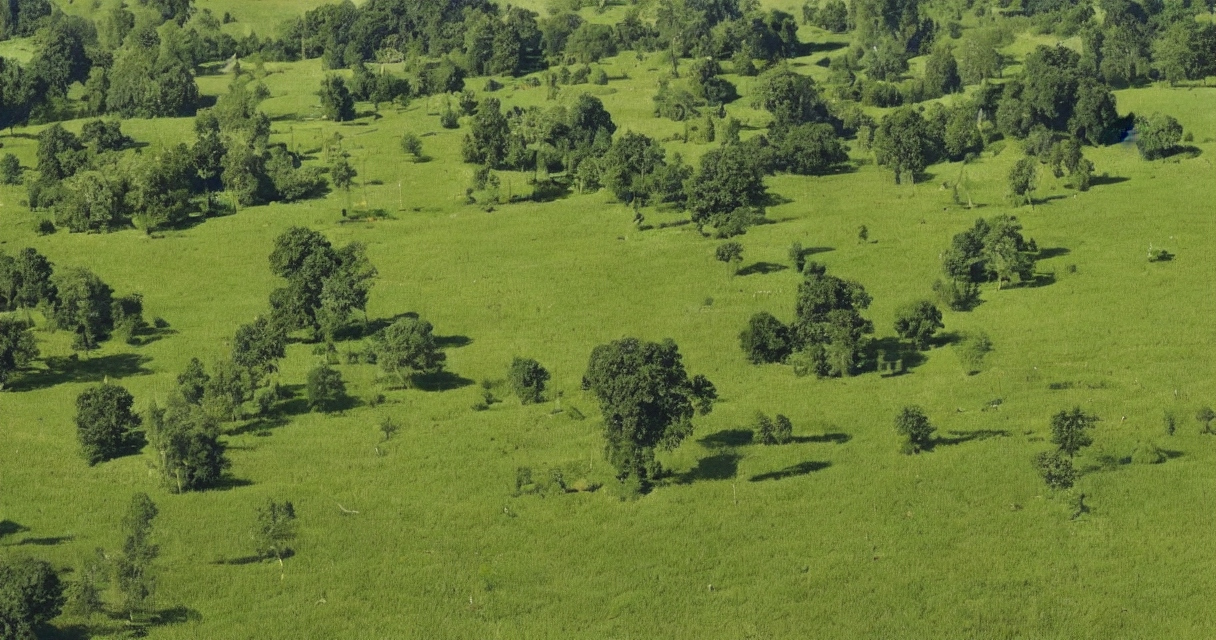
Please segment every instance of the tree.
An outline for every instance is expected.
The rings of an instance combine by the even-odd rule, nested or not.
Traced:
[[[90,466],[136,451],[144,445],[144,438],[139,429],[142,419],[131,410],[135,399],[125,388],[114,384],[104,383],[81,392],[76,401],[77,413],[75,419],[78,435],[84,457]]]
[[[958,64],[949,48],[939,47],[926,59],[924,73],[924,84],[927,93],[932,96],[937,96],[951,94],[961,90],[962,82],[958,72]]]
[[[829,275],[821,264],[810,262],[804,268],[804,280],[799,286],[796,300],[795,319],[791,326],[794,350],[803,351],[810,361],[810,371],[821,377],[832,377],[852,374],[862,355],[862,336],[873,332],[873,324],[859,313],[868,308],[873,300],[861,284]]]
[[[0,390],[4,390],[4,385],[19,371],[39,356],[39,350],[33,335],[28,324],[14,318],[0,317]]]
[[[726,264],[731,270],[732,275],[737,272],[739,263],[743,260],[743,248],[741,244],[737,242],[732,241],[721,244],[715,249],[715,256],[717,260]]]
[[[1088,431],[1100,419],[1085,412],[1079,406],[1071,410],[1064,410],[1054,415],[1051,420],[1051,442],[1057,445],[1060,452],[1073,458],[1080,449],[1090,445],[1094,441]]]
[[[21,178],[23,169],[18,158],[11,153],[7,153],[0,157],[0,184],[9,185],[16,185],[21,183]]]
[[[355,177],[357,177],[358,173],[345,157],[341,157],[336,160],[331,168],[330,177],[332,182],[335,187],[348,193]]]
[[[331,411],[338,407],[346,398],[346,386],[339,371],[330,367],[326,363],[309,370],[306,383],[306,397],[310,408],[314,410]]]
[[[192,358],[183,373],[179,374],[176,380],[178,387],[178,391],[181,395],[183,400],[192,404],[201,404],[208,384],[212,378],[206,373],[203,363],[197,358]]]
[[[108,338],[113,326],[112,308],[113,290],[85,267],[72,267],[64,270],[55,277],[54,284],[57,294],[57,300],[50,318],[57,327],[74,333],[73,349],[84,351],[96,349],[100,342]]]
[[[829,122],[831,118],[827,105],[810,77],[795,72],[783,63],[767,71],[758,78],[754,91],[753,107],[766,109],[773,116],[772,129],[779,130],[803,124]]]
[[[1034,465],[1047,486],[1054,490],[1063,490],[1071,488],[1075,482],[1077,473],[1070,458],[1063,456],[1057,451],[1048,451],[1037,454],[1034,459]]]
[[[266,317],[260,316],[252,323],[240,326],[234,336],[232,346],[232,361],[249,372],[255,386],[260,378],[277,370],[277,361],[286,356],[286,337],[281,328]]]
[[[366,257],[364,244],[355,242],[336,251],[323,234],[301,227],[292,227],[275,239],[275,247],[269,258],[272,273],[288,280],[288,286],[275,290],[270,297],[271,321],[285,332],[307,329],[315,335],[321,331],[329,341],[344,326],[353,310],[364,311],[376,271]]]
[[[1216,72],[1216,31],[1216,27],[1210,24],[1204,25],[1192,20],[1179,20],[1169,25],[1153,44],[1153,59],[1165,77],[1172,85],[1185,80],[1201,80]]]
[[[177,493],[201,489],[217,484],[230,463],[225,454],[225,445],[219,441],[220,432],[216,420],[199,406],[187,402],[179,396],[172,395],[163,409],[154,404],[147,410],[148,440],[151,445],[154,465],[158,470],[166,487]]]
[[[47,561],[24,557],[10,557],[0,563],[0,637],[15,640],[34,639],[40,627],[59,615],[64,603],[63,586],[53,567]]]
[[[414,375],[436,373],[442,370],[446,355],[438,348],[433,333],[433,327],[430,322],[414,317],[407,316],[398,320],[374,336],[372,342],[372,349],[382,369],[387,373],[397,376],[403,384],[409,385]]]
[[[408,132],[403,135],[401,142],[402,150],[413,157],[415,161],[420,161],[424,158],[422,142],[420,138],[414,133]]]
[[[785,130],[777,143],[778,164],[791,173],[802,175],[825,175],[849,160],[846,147],[837,135],[834,128],[828,124],[818,123],[794,126]]]
[[[873,145],[877,163],[888,167],[894,172],[896,185],[906,176],[914,185],[917,174],[924,170],[929,160],[929,149],[932,141],[928,137],[925,121],[917,110],[908,107],[903,107],[892,112],[883,118],[875,134]]]
[[[1216,418],[1216,413],[1210,406],[1203,406],[1196,414],[1196,420],[1203,425],[1201,433],[1208,434],[1213,433],[1212,423]]]
[[[514,357],[508,371],[507,379],[514,392],[523,404],[537,403],[542,402],[546,384],[550,377],[549,373],[537,360]]]
[[[778,414],[775,419],[771,419],[762,412],[758,412],[753,422],[753,431],[761,444],[768,445],[778,445],[788,443],[792,438],[792,425],[786,416]]]
[[[1033,158],[1025,157],[1019,159],[1011,169],[1008,175],[1008,179],[1010,198],[1016,202],[1033,205],[1032,194],[1036,187],[1037,175],[1037,163]]]
[[[905,406],[895,418],[895,431],[906,439],[902,447],[902,452],[906,454],[917,453],[932,448],[932,434],[936,430],[922,408],[914,405]]]
[[[676,343],[668,339],[661,343],[643,342],[632,337],[597,346],[591,353],[587,371],[583,378],[583,388],[592,392],[598,399],[603,417],[607,459],[616,469],[619,480],[632,479],[642,491],[661,475],[662,467],[655,458],[655,448],[673,449],[692,432],[694,412],[708,413],[716,396],[709,381],[700,376],[690,379],[684,367]]]
[[[53,273],[53,265],[47,258],[32,248],[24,248],[15,258],[12,268],[15,282],[14,294],[10,301],[10,306],[18,308],[32,309],[40,305],[53,305],[58,300],[58,291],[52,279]]]
[[[782,362],[789,356],[791,349],[791,338],[789,328],[774,316],[766,312],[758,312],[751,317],[747,326],[739,335],[740,345],[748,360],[754,364]]]
[[[510,125],[506,117],[502,114],[500,102],[494,98],[486,98],[478,109],[477,114],[472,118],[470,133],[466,134],[462,146],[462,158],[467,163],[483,165],[493,168],[503,168],[503,162],[507,156],[507,146],[510,133]]]
[[[135,493],[122,522],[124,538],[122,553],[115,559],[115,574],[118,591],[122,599],[121,608],[133,622],[136,615],[148,611],[157,586],[151,565],[159,554],[159,547],[150,541],[154,519],[158,516],[159,510],[146,493]]]
[[[252,533],[255,544],[255,551],[260,557],[277,559],[281,565],[284,558],[291,554],[290,544],[296,536],[296,515],[293,504],[289,501],[279,502],[269,497],[264,505],[257,508],[255,526]]]
[[[87,163],[87,154],[78,137],[65,129],[60,124],[56,123],[38,133],[37,166],[40,181],[51,183],[59,182],[73,175]]]
[[[1136,118],[1136,145],[1142,157],[1147,160],[1152,160],[1168,156],[1175,152],[1183,135],[1183,129],[1176,119],[1168,115],[1159,113],[1154,113],[1146,117],[1141,116]]]
[[[620,202],[646,204],[650,197],[656,173],[664,164],[664,150],[661,144],[646,135],[628,131],[616,138],[601,162],[601,182]]]
[[[738,210],[762,206],[767,195],[761,170],[753,157],[739,145],[732,145],[708,151],[702,158],[700,166],[687,185],[688,206],[693,221],[698,227],[718,221]]]
[[[956,348],[959,358],[963,365],[965,372],[969,375],[973,375],[979,372],[988,353],[993,350],[992,343],[987,334],[982,331],[966,335]]]
[[[942,313],[937,307],[927,300],[921,300],[902,306],[897,310],[894,328],[897,334],[902,338],[911,341],[918,349],[923,350],[927,349],[933,336],[938,329],[944,328],[942,321]]]
[[[322,112],[324,117],[337,122],[352,121],[355,117],[354,101],[345,82],[340,76],[332,75],[327,75],[323,78],[319,94]]]

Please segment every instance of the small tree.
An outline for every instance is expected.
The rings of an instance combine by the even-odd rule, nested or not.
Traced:
[[[56,572],[47,561],[24,557],[12,557],[0,562],[0,638],[19,640],[36,638],[35,632],[40,627],[59,615],[64,603],[63,587]]]
[[[993,350],[992,342],[986,333],[982,331],[966,335],[956,349],[959,358],[967,375],[973,375],[979,372],[987,355]]]
[[[523,404],[538,403],[542,401],[546,383],[550,378],[549,372],[535,360],[516,357],[512,362],[508,371],[508,381],[512,388]]]
[[[792,438],[792,424],[786,416],[778,414],[775,419],[771,419],[762,412],[758,411],[751,427],[759,442],[766,445],[778,445],[788,443]]]
[[[406,317],[397,321],[373,337],[372,350],[376,355],[377,361],[385,372],[398,377],[402,383],[408,385],[414,375],[436,373],[442,370],[445,354],[439,350],[433,335],[433,326],[429,322],[413,317]]]
[[[732,275],[737,274],[739,264],[743,258],[743,248],[741,244],[734,241],[730,241],[718,246],[715,252],[716,259],[721,262],[727,264]]]
[[[415,162],[419,161],[423,159],[423,147],[421,139],[415,134],[411,132],[406,132],[401,139],[401,147],[404,152],[412,156]]]
[[[139,430],[141,418],[131,410],[135,399],[124,387],[106,383],[85,390],[78,397],[76,403],[77,409],[76,422],[78,435],[84,457],[90,466],[136,451],[144,444],[143,434]]]
[[[400,425],[391,418],[386,416],[381,421],[378,426],[379,431],[382,433],[384,442],[386,442],[392,438],[400,429]]]
[[[905,406],[895,418],[895,429],[898,434],[904,437],[905,441],[901,449],[903,453],[908,454],[918,453],[932,447],[932,435],[936,429],[931,423],[921,407],[917,406]]]
[[[1168,156],[1175,152],[1183,136],[1183,129],[1176,119],[1168,115],[1159,113],[1154,113],[1146,117],[1142,116],[1136,118],[1135,123],[1137,136],[1136,145],[1143,158],[1147,160],[1152,160]]]
[[[1200,433],[1209,434],[1213,433],[1212,423],[1216,418],[1216,412],[1209,406],[1203,406],[1196,414],[1196,419],[1203,427]]]
[[[801,273],[806,261],[806,252],[800,242],[796,241],[791,244],[788,253],[789,259],[796,272]]]
[[[858,228],[857,236],[859,244],[865,244],[869,242],[869,231],[866,225],[862,224]]]
[[[1092,437],[1088,432],[1100,418],[1085,413],[1079,406],[1069,410],[1061,411],[1053,416],[1051,422],[1052,437],[1051,442],[1057,445],[1060,452],[1073,458],[1080,449],[1092,444]]]
[[[740,346],[752,364],[782,362],[790,355],[792,343],[789,327],[768,312],[758,312],[751,317],[747,327],[739,334]]]
[[[1048,487],[1054,490],[1064,490],[1070,488],[1074,485],[1077,475],[1071,459],[1056,451],[1038,453],[1034,459],[1034,465]]]
[[[339,122],[353,120],[355,116],[354,101],[345,82],[340,76],[328,75],[322,79],[319,94],[322,112],[327,119]]]
[[[296,516],[293,504],[289,501],[278,502],[271,498],[256,511],[256,523],[252,535],[255,542],[257,555],[264,558],[276,558],[281,565],[284,558],[290,555],[291,551],[289,545],[296,535]]]
[[[10,153],[6,153],[3,157],[0,157],[0,184],[11,185],[16,185],[21,183],[22,169],[20,162],[16,156]]]
[[[1008,178],[1010,197],[1014,202],[1028,204],[1033,207],[1032,194],[1036,187],[1037,174],[1036,159],[1029,157],[1024,157],[1019,159],[1011,169]]]
[[[14,318],[0,317],[0,390],[4,390],[4,385],[10,380],[17,371],[25,367],[39,355],[37,344],[28,324]]]
[[[152,446],[153,466],[157,468],[166,487],[178,493],[206,488],[217,483],[230,463],[225,454],[225,446],[219,439],[219,429],[216,420],[199,406],[187,402],[178,396],[172,396],[164,409],[154,403],[148,410],[148,431],[149,441]]]
[[[339,157],[331,168],[330,175],[333,185],[337,188],[345,192],[349,192],[354,180],[358,173],[345,157]]]
[[[896,332],[900,337],[911,341],[918,349],[923,350],[927,349],[933,336],[938,329],[944,328],[942,321],[942,313],[937,307],[927,300],[920,300],[903,306],[897,312],[894,327]]]
[[[324,412],[332,410],[339,406],[346,397],[346,388],[340,372],[330,367],[326,363],[314,368],[308,373],[306,385],[306,397],[310,408]]]
[[[116,585],[120,594],[122,611],[132,620],[139,614],[148,611],[155,592],[156,582],[151,570],[152,561],[159,555],[159,547],[150,542],[153,521],[159,513],[158,509],[146,493],[136,493],[122,521],[124,541],[121,555],[115,561],[115,571]]]

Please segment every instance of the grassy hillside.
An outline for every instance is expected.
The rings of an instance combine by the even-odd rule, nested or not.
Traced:
[[[1011,141],[966,167],[977,209],[960,208],[941,184],[958,176],[959,165],[934,165],[926,182],[899,186],[859,150],[857,171],[820,178],[778,176],[768,186],[783,202],[744,237],[744,273],[732,277],[713,255],[716,244],[686,225],[637,231],[631,210],[603,192],[486,210],[461,203],[473,170],[459,161],[460,131],[438,126],[438,99],[389,108],[342,125],[318,119],[319,61],[267,65],[274,138],[323,162],[320,140],[338,131],[360,174],[352,191],[298,204],[255,207],[152,239],[139,232],[37,235],[21,188],[0,187],[0,250],[33,246],[60,265],[87,265],[120,292],[142,292],[148,315],[163,317],[171,328],[142,348],[117,345],[25,377],[0,397],[0,517],[28,529],[5,536],[0,553],[34,553],[64,567],[119,543],[118,523],[132,492],[147,491],[158,504],[158,605],[178,621],[151,628],[151,638],[354,638],[1209,637],[1214,627],[1216,449],[1190,416],[1216,398],[1213,176],[1216,88],[1147,88],[1117,92],[1121,112],[1169,112],[1194,134],[1198,157],[1146,163],[1129,145],[1087,150],[1100,177],[1086,194],[1046,176],[1034,208],[1007,205],[1005,176],[1022,151]],[[80,459],[72,420],[76,394],[104,378],[130,388],[141,408],[166,396],[189,358],[219,359],[237,326],[263,312],[275,280],[265,262],[275,236],[294,224],[312,227],[336,242],[363,241],[380,273],[367,314],[374,320],[417,311],[443,336],[451,375],[438,390],[391,390],[381,407],[364,402],[383,390],[373,365],[339,365],[360,405],[335,415],[299,412],[259,429],[236,427],[227,435],[234,479],[221,489],[180,496],[162,490],[141,455],[89,467]],[[984,303],[970,313],[945,313],[948,335],[985,330],[996,346],[982,374],[966,376],[952,345],[938,345],[904,376],[865,375],[837,380],[798,379],[787,366],[747,364],[736,335],[756,310],[790,319],[799,276],[786,267],[789,243],[799,241],[835,274],[860,281],[872,295],[877,338],[889,337],[896,307],[930,295],[942,250],[977,217],[1014,213],[1049,257],[1039,263],[1041,286],[983,290]],[[592,347],[623,336],[677,340],[690,372],[706,374],[723,400],[678,450],[661,456],[672,481],[635,501],[619,500],[604,456],[598,407],[579,386]],[[1093,511],[1074,521],[1068,498],[1048,493],[1029,462],[1046,444],[1050,414],[1076,404],[1102,417],[1078,487]],[[628,54],[608,63],[610,84],[564,88],[565,102],[586,89],[600,96],[620,127],[664,139],[684,126],[651,117],[651,98],[662,64]],[[255,507],[268,497],[294,501],[301,525],[294,556],[283,563],[247,562]],[[562,402],[522,407],[500,384],[513,356],[535,357],[551,370]],[[891,420],[901,405],[924,405],[947,442],[922,455],[901,456]],[[512,496],[517,467],[564,469],[606,488],[554,496]],[[751,444],[741,433],[757,410],[790,416],[797,442],[776,448]],[[192,120],[123,121],[126,133],[153,146],[190,140]],[[283,2],[233,6],[241,25],[270,22],[305,7]],[[279,378],[297,390],[318,357],[293,343]],[[122,621],[59,619],[65,637],[122,632]],[[0,141],[32,168],[37,128],[19,129]],[[506,106],[544,104],[544,89],[506,88],[496,93]],[[405,131],[421,134],[430,162],[408,163],[398,144]],[[1132,450],[1151,441],[1169,453],[1164,465],[1130,465]],[[67,335],[38,333],[43,356],[68,357]],[[767,120],[744,97],[727,110],[758,130]],[[389,216],[346,222],[339,211],[356,206],[385,209]],[[485,379],[505,402],[474,412]],[[387,415],[404,425],[386,444],[375,426]],[[204,94],[223,92],[230,76],[199,77]],[[670,142],[667,148],[694,160],[710,146]],[[1147,263],[1149,243],[1177,254],[1171,262]],[[1180,431],[1167,437],[1162,422],[1166,411],[1178,415]],[[503,174],[504,189],[527,189],[522,175]],[[647,214],[651,223],[678,219],[675,213]],[[863,223],[873,242],[856,240]]]

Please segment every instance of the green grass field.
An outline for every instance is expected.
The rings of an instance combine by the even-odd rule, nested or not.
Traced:
[[[863,152],[856,172],[817,178],[778,175],[768,185],[784,201],[743,238],[744,264],[786,265],[789,243],[799,241],[835,274],[860,281],[872,295],[876,337],[889,337],[896,306],[931,294],[941,251],[976,218],[1012,212],[1049,256],[1037,268],[1055,279],[1045,286],[983,291],[984,304],[969,313],[946,312],[946,332],[987,331],[996,346],[982,374],[966,376],[952,347],[936,347],[906,375],[821,380],[796,377],[786,365],[748,365],[736,339],[749,316],[763,309],[789,321],[799,275],[777,266],[731,277],[713,255],[716,244],[686,225],[638,232],[629,209],[603,192],[487,211],[461,203],[473,170],[459,160],[460,131],[439,128],[437,99],[340,125],[319,119],[315,90],[324,72],[316,61],[267,65],[275,138],[305,152],[339,131],[360,175],[349,196],[252,208],[153,239],[139,232],[37,236],[20,187],[0,187],[0,251],[34,246],[60,266],[87,265],[120,292],[142,292],[148,317],[163,316],[172,330],[145,347],[109,344],[63,372],[31,372],[0,396],[0,516],[29,529],[0,539],[0,554],[27,553],[73,567],[99,547],[118,549],[120,517],[133,492],[147,491],[158,504],[158,608],[184,607],[181,621],[151,628],[150,638],[1211,638],[1216,628],[1216,438],[1199,435],[1194,411],[1216,401],[1216,344],[1215,88],[1145,88],[1117,92],[1120,112],[1170,112],[1194,135],[1199,156],[1147,163],[1128,145],[1085,150],[1102,178],[1080,195],[1047,175],[1034,208],[1007,205],[1005,176],[1021,152],[1015,142],[967,167],[977,210],[956,206],[941,184],[958,176],[959,165],[934,165],[928,182],[899,186]],[[392,390],[383,406],[295,415],[263,436],[237,428],[227,436],[234,480],[222,489],[175,496],[161,489],[142,455],[88,467],[79,456],[72,414],[77,393],[106,378],[130,388],[141,408],[166,397],[189,358],[220,359],[235,329],[264,311],[274,282],[266,260],[275,236],[294,224],[318,229],[337,244],[362,240],[380,274],[367,312],[374,319],[417,311],[448,339],[448,369],[463,381],[444,391]],[[596,401],[578,387],[592,347],[624,336],[676,339],[690,371],[710,377],[723,400],[679,449],[660,456],[675,478],[637,501],[621,501],[611,485]],[[1102,417],[1078,487],[1093,511],[1074,521],[1067,497],[1049,494],[1029,461],[1046,443],[1050,414],[1076,404]],[[587,90],[600,96],[620,127],[667,138],[683,125],[651,117],[651,98],[663,64],[629,54],[608,62],[610,85],[564,88],[562,101]],[[553,372],[562,407],[505,402],[475,413],[481,379],[501,380],[513,356],[535,357]],[[255,507],[268,497],[294,501],[301,527],[287,562],[247,563]],[[573,468],[608,487],[595,492],[512,497],[516,469]],[[950,444],[918,456],[901,456],[891,421],[900,406],[922,404]],[[734,435],[758,410],[790,416],[799,442],[777,448],[742,443]],[[154,146],[191,140],[191,119],[123,121],[124,132]],[[243,25],[292,15],[313,3],[261,1],[231,9]],[[310,345],[292,344],[279,377],[297,386],[317,360]],[[121,620],[63,618],[63,638],[122,632]],[[341,365],[353,394],[365,399],[381,391],[373,365]],[[36,126],[0,136],[0,142],[33,168]],[[1128,465],[1133,449],[1151,441],[1170,453],[1164,465]],[[421,134],[430,162],[408,163],[398,144],[404,131]],[[339,210],[352,204],[389,210],[389,217],[344,225]],[[544,104],[544,88],[499,90],[505,106]],[[38,333],[44,357],[71,354],[67,335]],[[767,122],[745,97],[728,111],[757,129]],[[694,160],[710,146],[672,142],[667,148]],[[200,76],[203,93],[222,93],[229,76]],[[404,427],[384,444],[376,426],[387,415]],[[1177,254],[1171,262],[1147,263],[1149,243]],[[1180,418],[1178,435],[1166,436],[1161,422],[1167,410]],[[526,189],[523,175],[502,174],[504,188]],[[648,212],[648,220],[676,220],[677,214]],[[861,223],[874,242],[857,243]]]

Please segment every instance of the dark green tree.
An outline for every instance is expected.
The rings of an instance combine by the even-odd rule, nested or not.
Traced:
[[[644,490],[660,476],[663,469],[655,458],[655,448],[673,449],[692,432],[694,412],[707,413],[712,409],[713,386],[701,376],[689,379],[676,344],[669,339],[661,343],[642,342],[632,337],[597,346],[592,352],[583,383],[584,388],[594,393],[599,402],[604,421],[607,460],[616,468],[620,480],[633,479]]]
[[[327,75],[322,81],[319,95],[323,116],[333,121],[342,122],[353,120],[355,115],[354,101],[345,82],[340,76],[332,75]]]
[[[917,110],[906,107],[894,111],[883,118],[875,134],[873,145],[877,163],[889,167],[894,173],[897,185],[905,178],[914,184],[917,174],[924,170],[929,161],[929,152],[932,142],[929,138],[925,121]]]
[[[862,317],[861,312],[869,307],[872,299],[861,284],[827,274],[825,268],[815,263],[808,263],[804,270],[804,279],[799,287],[796,300],[795,319],[791,327],[793,346],[809,358],[809,370],[822,378],[849,375],[854,372],[862,356],[862,336],[873,332],[873,323]]]
[[[208,384],[212,378],[206,372],[204,365],[198,358],[192,358],[183,372],[176,379],[179,392],[185,402],[193,404],[201,404]]]
[[[165,486],[176,493],[203,489],[218,483],[224,471],[230,464],[225,455],[225,446],[219,439],[220,432],[216,420],[201,407],[187,402],[179,396],[172,395],[164,408],[158,407],[155,403],[149,408],[147,417],[148,435],[154,465],[157,469]],[[218,368],[210,383],[215,384],[220,372]]]
[[[1034,465],[1047,486],[1054,490],[1066,490],[1073,486],[1077,477],[1077,473],[1070,458],[1062,455],[1058,450],[1038,453],[1033,460]]]
[[[39,629],[58,616],[64,604],[63,586],[56,572],[50,564],[43,560],[17,556],[0,561],[0,636],[6,639],[23,640],[37,638]]]
[[[936,430],[922,408],[914,406],[905,406],[895,418],[895,429],[898,434],[904,437],[905,441],[901,449],[903,453],[908,454],[918,453],[933,447],[932,433]]]
[[[748,209],[763,206],[767,195],[761,168],[753,157],[739,145],[732,145],[708,151],[702,158],[700,166],[687,185],[687,204],[694,223],[700,227],[706,224],[713,224],[740,209]]]
[[[774,316],[767,312],[758,312],[751,317],[747,326],[740,334],[739,338],[741,347],[748,360],[754,364],[782,362],[789,356],[791,349],[791,338],[789,328]]]
[[[1019,159],[1011,169],[1008,176],[1009,193],[1011,200],[1020,204],[1033,204],[1033,193],[1036,187],[1037,177],[1037,162],[1032,158],[1024,157]]]
[[[661,144],[646,135],[628,131],[616,138],[600,163],[602,183],[620,202],[645,204],[649,201],[658,170],[665,165],[664,157],[665,153]]]
[[[145,442],[143,434],[140,430],[142,419],[133,411],[134,397],[124,388],[116,384],[104,383],[81,392],[76,401],[77,413],[75,419],[78,436],[86,462],[91,465],[138,451]]]
[[[7,153],[0,157],[0,184],[9,185],[16,185],[21,183],[23,168],[18,158],[11,153]]]
[[[546,384],[550,378],[549,372],[535,359],[515,357],[510,365],[507,376],[508,382],[523,404],[540,403],[543,399]]]
[[[233,339],[232,348],[232,361],[249,372],[255,384],[264,376],[277,371],[277,362],[286,356],[286,338],[281,328],[266,317],[260,316],[252,323],[243,325],[238,328]]]
[[[753,107],[766,109],[773,116],[772,129],[777,130],[808,123],[831,122],[831,117],[827,105],[810,77],[795,72],[783,64],[768,70],[758,78],[753,95]]]
[[[806,124],[791,127],[783,132],[782,136],[777,142],[778,167],[799,175],[822,175],[832,172],[849,160],[847,149],[836,133],[834,128],[828,124]]]
[[[346,386],[339,371],[325,364],[321,364],[309,371],[306,381],[305,393],[308,404],[311,409],[326,412],[334,410],[340,406],[346,399]]]
[[[5,384],[11,380],[15,374],[39,356],[39,351],[34,337],[27,323],[14,318],[0,317],[0,392],[4,389]]]
[[[743,248],[741,244],[735,241],[731,241],[722,244],[717,247],[715,251],[715,258],[719,261],[727,264],[733,276],[737,272],[738,266],[742,261],[743,257]]]
[[[503,162],[507,155],[508,138],[511,132],[509,123],[501,111],[500,102],[494,98],[486,98],[480,106],[477,113],[472,119],[470,133],[466,134],[462,146],[462,157],[466,163],[484,165],[493,168],[503,168]]]
[[[1203,427],[1200,433],[1207,434],[1213,433],[1212,423],[1216,418],[1216,412],[1209,406],[1204,406],[1197,411],[1196,415],[1196,419]]]
[[[958,64],[951,50],[945,47],[937,47],[926,60],[924,71],[924,83],[926,91],[930,96],[940,96],[954,93],[961,90],[962,82],[958,72]]]
[[[758,411],[752,425],[753,432],[760,443],[766,445],[779,445],[789,443],[792,439],[792,424],[786,416],[779,414],[774,419],[770,419],[767,415]]]
[[[1183,129],[1176,119],[1168,115],[1159,113],[1154,113],[1147,116],[1140,116],[1136,118],[1136,145],[1142,157],[1147,160],[1151,160],[1165,157],[1176,151],[1183,136]]]
[[[56,275],[54,285],[58,293],[51,319],[58,328],[75,333],[73,348],[82,351],[96,349],[101,341],[107,339],[113,328],[112,305],[114,291],[93,273],[82,267],[72,267],[64,270]]]
[[[146,493],[135,493],[121,523],[124,536],[122,552],[114,561],[116,584],[121,600],[121,609],[133,622],[137,615],[149,611],[156,589],[156,581],[151,564],[159,556],[159,547],[150,541],[154,521],[160,511]]]
[[[1087,413],[1078,406],[1070,410],[1064,410],[1052,416],[1051,423],[1052,436],[1050,441],[1057,446],[1060,452],[1073,458],[1080,449],[1090,445],[1093,441],[1089,431],[1100,419]]]
[[[928,300],[921,300],[902,306],[897,310],[895,323],[894,327],[897,335],[912,342],[918,349],[923,350],[927,349],[933,336],[938,329],[944,328],[941,311]]]
[[[296,514],[293,504],[289,501],[279,502],[269,497],[264,504],[257,508],[255,525],[252,534],[255,544],[255,552],[262,558],[275,558],[282,565],[283,559],[291,554],[290,544],[296,537]]]
[[[372,343],[372,349],[376,354],[377,361],[385,372],[398,377],[403,384],[409,385],[415,375],[436,373],[442,370],[446,355],[437,347],[431,322],[408,316],[398,320],[374,336]]]

